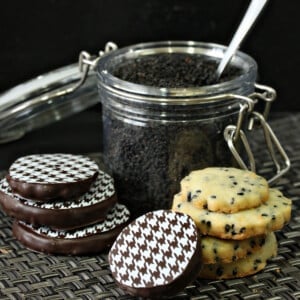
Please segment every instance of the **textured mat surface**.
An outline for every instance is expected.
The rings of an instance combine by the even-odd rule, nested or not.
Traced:
[[[35,253],[26,249],[12,237],[11,226],[11,220],[0,210],[0,299],[43,299],[47,300],[62,299],[133,299],[116,286],[111,275],[105,254],[91,257],[74,257],[52,256]],[[299,134],[300,124],[300,113],[293,115],[287,115],[275,119],[270,123],[282,143],[292,162],[292,168],[275,186],[283,191],[285,195],[293,200],[293,214],[291,222],[281,231],[276,233],[279,245],[278,256],[271,260],[265,270],[254,276],[233,280],[205,281],[196,281],[172,299],[270,299],[274,300],[285,299],[300,299],[300,138]],[[260,135],[255,135],[252,139],[257,148],[258,173],[268,177],[273,173],[271,161],[266,160],[267,154],[262,144]]]

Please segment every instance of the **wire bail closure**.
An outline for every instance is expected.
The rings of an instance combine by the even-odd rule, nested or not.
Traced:
[[[276,173],[272,178],[268,180],[269,185],[273,183],[289,170],[291,165],[289,158],[271,127],[267,122],[267,118],[269,114],[271,105],[276,97],[276,92],[273,88],[263,85],[255,84],[255,87],[263,93],[255,92],[248,97],[244,97],[241,99],[247,98],[247,100],[240,104],[240,111],[236,125],[228,125],[224,131],[224,138],[234,158],[242,169],[248,169],[247,165],[240,155],[236,147],[237,140],[240,140],[246,152],[249,165],[251,171],[256,172],[256,166],[255,159],[246,135],[243,129],[242,129],[246,115],[248,114],[248,126],[246,127],[249,131],[253,130],[254,123],[256,122],[263,131],[265,141],[268,151],[276,169]],[[254,110],[254,106],[259,100],[265,101],[265,106],[262,114]],[[280,157],[281,161],[278,161]]]

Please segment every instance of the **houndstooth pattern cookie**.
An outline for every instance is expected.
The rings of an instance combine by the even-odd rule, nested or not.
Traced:
[[[54,230],[46,226],[36,227],[20,221],[15,221],[13,225],[13,234],[24,246],[35,251],[53,254],[57,254],[80,255],[85,254],[98,253],[110,246],[130,219],[130,214],[128,210],[124,205],[116,204],[108,214],[105,220],[96,224],[70,231],[62,230]]]
[[[79,196],[88,191],[91,184],[97,176],[99,169],[96,163],[89,158],[81,155],[63,154],[58,153],[56,154],[38,154],[21,157],[14,162],[9,169],[9,173],[6,177],[14,193],[26,198],[39,201],[47,201],[58,198],[65,199]]]
[[[94,175],[99,169],[96,163],[87,157],[81,155],[63,154],[57,153],[59,154],[38,154],[21,157],[14,162],[9,169],[9,174],[12,179],[28,183],[33,183],[40,184],[44,183],[49,184],[70,183],[85,180],[94,176]]]
[[[44,226],[39,227],[35,227],[30,224],[26,224],[32,230],[38,234],[45,235],[54,238],[74,239],[79,238],[88,237],[88,236],[109,231],[118,226],[127,222],[129,219],[130,214],[128,209],[124,205],[120,204],[116,204],[112,210],[108,213],[104,221],[100,222],[96,224],[70,231],[64,230],[54,230],[48,227]],[[20,222],[25,225],[25,223]]]
[[[52,228],[59,229],[68,229],[81,227],[98,222],[104,219],[110,208],[116,203],[117,199],[113,183],[113,179],[107,174],[101,171],[99,171],[98,177],[92,185],[89,191],[77,199],[62,201],[40,202],[24,199],[17,195],[13,194],[11,189],[6,179],[0,180],[0,203],[4,211],[9,215],[21,221],[29,222],[34,225],[45,225]]]
[[[14,195],[6,179],[0,180],[0,191],[18,200],[23,202],[24,204],[32,207],[36,207],[46,209],[73,209],[95,205],[106,200],[114,195],[115,193],[114,183],[112,177],[105,173],[100,170],[96,180],[92,184],[90,190],[81,196],[77,199],[72,199],[64,201],[39,202],[28,199],[25,199],[17,195]]]
[[[198,233],[194,223],[191,218],[186,215],[169,211],[160,210],[160,211],[151,212],[138,218],[123,230],[111,248],[109,255],[109,262],[114,279],[131,294],[143,296],[152,296],[156,294],[163,295],[164,291],[164,287],[171,285],[178,280],[176,288],[182,288],[182,285],[189,282],[200,268],[201,259]],[[185,272],[189,273],[190,278],[184,276]]]

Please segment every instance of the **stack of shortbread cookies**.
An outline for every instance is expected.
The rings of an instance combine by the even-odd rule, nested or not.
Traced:
[[[36,251],[54,254],[72,254],[70,255],[97,253],[110,246],[123,228],[128,223],[130,215],[128,210],[124,205],[118,204],[112,177],[100,170],[95,161],[83,155],[57,153],[55,154],[37,154],[25,156],[18,159],[12,164],[5,179],[0,181],[0,203],[4,211],[15,219],[13,226],[13,234],[25,246]]]
[[[243,277],[258,272],[266,266],[267,260],[277,255],[277,243],[274,231],[281,229],[290,219],[291,213],[291,200],[287,199],[279,190],[269,188],[267,181],[262,177],[252,172],[233,168],[220,168],[212,167],[201,170],[193,171],[181,181],[181,191],[174,196],[172,210],[185,213],[192,217],[202,235],[202,255],[204,266],[199,274],[199,278],[217,279]]]

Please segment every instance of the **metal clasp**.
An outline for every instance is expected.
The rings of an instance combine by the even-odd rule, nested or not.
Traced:
[[[228,125],[224,131],[224,137],[233,156],[242,169],[248,169],[247,165],[241,157],[236,147],[236,143],[240,140],[246,151],[249,165],[251,171],[256,172],[255,159],[246,135],[242,128],[244,127],[251,131],[255,122],[257,122],[263,131],[266,145],[271,158],[276,168],[276,173],[272,178],[268,180],[269,184],[273,183],[289,170],[291,165],[289,158],[286,153],[272,129],[266,120],[269,114],[271,103],[276,99],[276,91],[270,87],[262,85],[255,84],[256,88],[263,91],[263,93],[255,92],[249,96],[253,100],[250,107],[247,102],[240,104],[240,109],[238,119],[236,125]],[[258,100],[262,100],[266,102],[263,114],[253,110],[255,104]],[[249,117],[248,127],[244,122],[246,113]]]
[[[72,86],[66,89],[45,94],[43,99],[41,100],[49,100],[54,98],[63,96],[74,92],[84,84],[88,76],[89,72],[91,68],[95,68],[100,58],[107,53],[117,49],[118,48],[116,44],[112,42],[107,42],[109,43],[106,43],[104,51],[99,51],[98,56],[94,56],[90,55],[87,51],[82,51],[79,56],[78,67],[79,65],[79,70],[81,74],[81,77],[77,83],[76,83]]]

